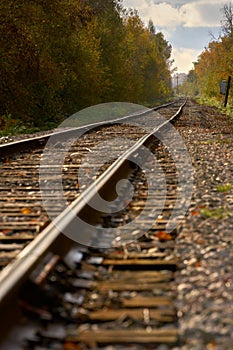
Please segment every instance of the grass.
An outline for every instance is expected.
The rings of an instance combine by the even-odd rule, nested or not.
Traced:
[[[0,137],[9,136],[11,136],[23,134],[29,134],[41,131],[48,130],[52,129],[57,127],[57,124],[50,122],[45,123],[42,127],[38,127],[34,126],[29,123],[24,123],[20,120],[11,116],[11,114],[7,114],[9,115],[5,115],[1,116],[0,121],[0,125],[3,125],[0,129]]]
[[[216,190],[220,192],[225,193],[229,191],[233,188],[233,185],[229,183],[225,183],[227,184],[223,184],[216,186]]]
[[[219,101],[219,100],[213,97],[212,98],[204,96],[200,96],[198,97],[197,98],[197,102],[201,104],[205,104],[209,106],[213,106],[218,108],[220,112],[228,115],[233,118],[233,100],[231,99],[229,99],[227,107],[225,108],[223,104],[223,101]]]
[[[41,129],[34,127],[27,126],[21,125],[21,123],[13,125],[4,127],[1,131],[0,129],[0,137],[7,136],[11,136],[23,134],[29,134],[34,133],[40,131],[41,131]]]
[[[228,210],[223,208],[220,208],[212,209],[205,208],[201,210],[201,214],[204,216],[208,218],[223,219],[224,219],[230,216],[231,214],[232,213]]]

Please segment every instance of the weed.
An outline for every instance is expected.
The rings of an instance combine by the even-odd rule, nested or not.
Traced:
[[[211,218],[220,219],[224,219],[230,216],[231,214],[231,212],[226,209],[222,208],[212,209],[205,208],[201,210],[201,214],[206,217]]]
[[[223,184],[216,186],[216,190],[220,192],[224,192],[223,193],[230,191],[232,189],[233,185],[229,183],[225,183],[227,184]]]

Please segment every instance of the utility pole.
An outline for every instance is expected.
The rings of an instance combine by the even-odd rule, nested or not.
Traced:
[[[178,88],[179,82],[179,77],[178,72],[176,76],[177,82],[177,96],[179,92],[179,86]]]
[[[226,91],[225,100],[224,107],[226,107],[227,106],[229,93],[231,81],[231,76],[229,76],[228,79]]]

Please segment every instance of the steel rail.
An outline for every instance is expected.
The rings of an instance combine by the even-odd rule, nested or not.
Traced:
[[[72,223],[74,218],[88,210],[88,203],[94,198],[97,193],[107,187],[115,176],[114,182],[118,181],[117,178],[117,173],[121,173],[121,170],[130,169],[128,158],[143,145],[151,141],[155,134],[171,122],[174,122],[181,113],[186,103],[187,99],[172,117],[153,130],[151,133],[144,136],[132,146],[129,150],[124,153],[91,185],[68,207],[52,222],[23,250],[19,254],[14,262],[3,269],[0,275],[0,310],[10,304],[9,303],[13,295],[15,295],[24,281],[26,280],[32,271],[45,255],[49,251],[58,251],[64,255],[74,243],[74,242],[62,234]],[[85,244],[89,244],[88,240]]]

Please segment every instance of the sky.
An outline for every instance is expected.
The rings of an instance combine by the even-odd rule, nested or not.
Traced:
[[[150,18],[153,21],[157,31],[162,31],[173,48],[173,58],[175,61],[173,67],[177,67],[178,74],[182,72],[186,73],[193,68],[193,63],[197,60],[198,56],[204,49],[212,39],[213,34],[217,39],[220,32],[223,15],[222,8],[229,1],[225,0],[176,0],[170,1],[148,0],[123,0],[124,7],[137,9],[140,17],[147,24]]]

